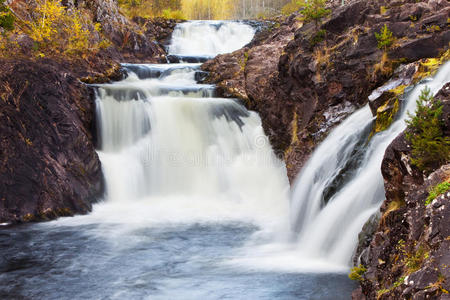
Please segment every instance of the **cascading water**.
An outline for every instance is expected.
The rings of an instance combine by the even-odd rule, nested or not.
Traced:
[[[256,113],[248,111],[234,99],[214,98],[214,86],[196,83],[196,75],[200,74],[200,64],[190,63],[160,65],[124,65],[129,75],[127,79],[117,83],[98,86],[97,106],[99,135],[101,139],[99,152],[106,180],[108,201],[124,205],[119,212],[138,201],[148,206],[147,218],[155,220],[163,216],[165,221],[174,211],[173,222],[183,221],[191,217],[200,221],[206,219],[219,221],[225,219],[257,221],[261,224],[277,222],[288,212],[288,187],[284,165],[275,157],[262,129],[261,122]],[[178,26],[175,31],[169,54],[182,56],[187,55],[198,57],[211,56],[237,49],[248,43],[255,32],[250,26],[238,23],[188,22]],[[162,213],[153,207],[156,202]],[[263,184],[269,179],[270,185]],[[165,205],[160,202],[163,197]],[[151,211],[158,212],[154,216]]]
[[[236,50],[249,43],[256,31],[244,23],[192,21],[178,25],[174,32],[167,60],[173,64],[123,64],[128,76],[124,81],[96,86],[99,154],[104,170],[107,192],[104,201],[96,205],[91,214],[2,231],[0,237],[1,252],[0,261],[0,297],[6,295],[10,298],[89,299],[347,299],[355,285],[346,276],[359,232],[365,221],[378,209],[384,197],[384,191],[380,168],[386,147],[405,127],[406,112],[415,110],[415,100],[425,84],[435,93],[450,79],[450,63],[445,64],[436,76],[411,90],[400,117],[389,129],[368,139],[373,120],[368,106],[358,110],[334,130],[317,149],[297,179],[291,193],[291,205],[289,209],[289,188],[284,164],[276,158],[264,134],[258,114],[247,110],[236,100],[215,97],[215,86],[196,83],[204,76],[199,63],[215,55]],[[291,225],[296,238],[292,243]]]
[[[123,81],[96,86],[99,151],[107,189],[105,200],[96,205],[90,215],[64,218],[48,223],[30,225],[2,231],[0,235],[0,248],[0,297],[16,299],[44,298],[49,299],[289,299],[346,299],[354,287],[345,274],[286,272],[273,265],[262,272],[258,261],[248,267],[243,264],[235,264],[236,260],[255,256],[263,245],[285,244],[289,230],[288,193],[289,187],[284,164],[275,157],[265,136],[258,115],[248,111],[235,100],[214,98],[214,86],[195,83],[204,75],[197,63],[217,54],[236,50],[250,41],[254,33],[252,27],[236,22],[195,22],[182,23],[175,29],[168,59],[176,64],[143,65],[123,64],[129,76]],[[336,290],[343,296],[336,297]]]
[[[212,57],[221,54],[232,52],[241,48],[250,42],[255,34],[255,30],[250,26],[240,23],[235,22],[207,21],[193,21],[179,24],[172,35],[172,43],[169,47],[169,54],[173,55],[192,56],[201,56]]]
[[[396,136],[406,128],[406,121],[408,113],[414,113],[416,106],[416,100],[425,86],[429,87],[433,93],[437,93],[445,83],[450,82],[450,63],[446,63],[440,70],[434,79],[426,80],[407,93],[406,103],[399,117],[388,129],[373,136],[366,146],[373,118],[368,105],[356,112],[331,132],[324,142],[320,145],[299,175],[295,182],[292,194],[291,212],[294,227],[298,233],[298,251],[305,256],[315,258],[323,258],[331,262],[349,266],[357,241],[357,237],[363,225],[379,208],[384,198],[384,187],[381,172],[381,163],[386,149]]]

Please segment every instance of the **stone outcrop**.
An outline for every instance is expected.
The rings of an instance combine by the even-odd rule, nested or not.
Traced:
[[[92,21],[101,24],[103,37],[97,38],[107,38],[111,43],[110,47],[82,57],[66,57],[62,55],[51,55],[47,58],[36,58],[32,50],[34,42],[25,33],[15,37],[21,50],[15,57],[0,59],[0,180],[0,223],[10,223],[49,220],[58,217],[90,212],[93,203],[102,198],[104,186],[100,162],[94,147],[96,141],[94,124],[95,108],[93,92],[85,83],[102,83],[124,78],[119,62],[147,62],[152,63],[165,61],[165,53],[163,43],[174,29],[177,21],[144,20],[146,31],[142,31],[139,25],[120,14],[116,1],[74,1],[68,0],[63,4],[70,9],[79,8],[84,14],[92,17]],[[10,2],[17,16],[26,21],[33,1],[16,0]]]
[[[143,33],[140,26],[120,14],[117,1],[113,0],[91,0],[87,1],[79,1],[75,2],[77,6],[84,7],[93,12],[93,21],[101,24],[103,33],[114,45],[113,50],[117,51],[119,55],[116,56],[115,59],[122,62],[160,62],[165,60],[165,51],[161,45],[155,40],[155,35],[149,36]]]
[[[94,148],[93,137],[90,129],[93,127],[95,108],[90,96],[90,90],[73,75],[71,70],[50,60],[36,62],[23,60],[8,61],[2,60],[0,64],[0,149],[1,153],[0,170],[0,222],[14,222],[51,219],[63,215],[71,215],[90,211],[92,203],[99,199],[103,192],[103,183],[100,162]]]
[[[112,59],[116,61],[135,63],[143,62],[150,63],[166,62],[164,45],[175,27],[180,21],[173,20],[137,18],[131,20],[121,14],[116,0],[106,0],[102,1],[98,0],[66,0],[61,2],[69,9],[76,9],[80,11],[91,18],[93,23],[101,24],[101,34],[96,33],[92,38],[96,39],[100,42],[105,37],[112,45],[98,54],[106,59]],[[29,20],[30,13],[32,14],[35,5],[35,1],[27,0],[12,0],[10,6],[18,17],[25,22]],[[33,47],[33,42],[31,39],[29,50]],[[23,46],[21,50],[26,50]],[[27,37],[23,35],[22,39]]]
[[[382,173],[384,178],[386,194],[386,199],[381,208],[381,219],[368,248],[362,251],[360,258],[361,263],[366,269],[361,281],[361,289],[354,293],[354,299],[425,299],[444,299],[450,289],[450,257],[449,253],[450,245],[450,192],[444,193],[428,204],[426,202],[430,189],[439,183],[450,180],[450,164],[445,165],[436,170],[426,177],[410,163],[410,147],[403,132],[391,144],[386,151],[382,166]],[[437,97],[444,105],[443,119],[445,123],[445,133],[448,137],[450,126],[450,82],[439,93]]]
[[[263,41],[231,54],[220,56],[204,65],[204,70],[210,72],[209,82],[217,83],[223,95],[236,97],[243,99],[248,108],[258,111],[262,119],[264,128],[274,148],[286,161],[290,179],[296,175],[314,148],[334,126],[357,108],[365,105],[372,90],[386,83],[398,66],[424,58],[436,56],[448,47],[450,32],[447,24],[450,5],[446,0],[434,0],[418,2],[406,0],[392,1],[351,1],[347,6],[337,7],[318,29],[311,23],[300,25],[297,16],[291,16],[278,28],[274,28],[270,36]],[[396,38],[393,46],[385,52],[377,47],[376,35],[386,23]],[[318,34],[318,30],[323,30],[322,35]]]

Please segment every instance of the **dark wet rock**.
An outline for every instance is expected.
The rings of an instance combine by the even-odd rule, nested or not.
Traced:
[[[364,251],[370,244],[379,224],[381,216],[379,212],[377,212],[371,216],[367,222],[364,225],[361,231],[358,236],[358,244],[357,248],[353,257],[353,261],[354,265],[358,266],[361,262],[367,260],[367,252]]]
[[[413,82],[414,76],[418,70],[418,63],[413,63],[401,66],[396,70],[391,78],[387,83],[373,91],[369,97],[369,105],[373,115],[376,116],[378,108],[382,106],[390,99],[403,93],[404,89],[401,89],[396,92],[394,90],[402,86],[404,87],[408,86]]]
[[[450,264],[450,242],[448,238],[450,234],[450,192],[446,192],[427,205],[426,200],[430,189],[441,182],[450,180],[450,164],[440,167],[426,177],[410,163],[410,157],[411,147],[402,132],[391,144],[387,149],[382,164],[382,172],[384,179],[386,199],[381,208],[381,218],[380,223],[369,246],[362,251],[361,262],[367,269],[361,282],[362,292],[368,299],[443,299],[449,287],[450,275],[448,268]],[[450,107],[450,82],[436,96],[444,105],[444,111],[448,112],[444,119],[447,132],[450,127],[450,120],[447,115]]]
[[[173,30],[174,30],[177,24],[184,22],[183,20],[175,20],[160,18],[154,18],[152,19],[148,18],[136,17],[132,20],[137,24],[138,24],[140,28],[143,28],[145,36],[149,39],[157,42],[164,47],[166,47],[169,45]]]
[[[50,60],[36,62],[24,60],[8,61],[3,60],[0,65],[0,141],[1,145],[0,180],[0,222],[14,222],[52,219],[58,216],[89,212],[92,204],[103,195],[103,179],[99,160],[94,148],[93,137],[90,130],[93,126],[94,106],[89,89],[72,75],[70,70]]]
[[[174,64],[177,63],[200,63],[208,61],[212,57],[204,56],[191,56],[173,55],[167,55],[167,62],[170,63]]]

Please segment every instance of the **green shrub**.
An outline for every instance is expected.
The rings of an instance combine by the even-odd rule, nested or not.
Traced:
[[[429,172],[444,164],[449,161],[450,153],[450,138],[443,135],[443,126],[442,115],[443,105],[432,96],[429,88],[425,88],[422,92],[417,101],[416,115],[407,120],[408,128],[406,135],[406,139],[412,144],[411,162],[422,171]]]
[[[318,29],[321,19],[325,17],[331,13],[331,10],[325,8],[326,0],[310,0],[304,5],[304,9],[301,12],[305,19],[305,21],[314,21],[315,23],[316,29]]]
[[[450,182],[443,182],[435,186],[429,191],[429,195],[426,200],[425,205],[427,205],[431,204],[432,201],[440,195],[446,193],[449,189],[450,191]]]
[[[363,275],[367,270],[365,267],[360,264],[359,266],[356,266],[352,268],[350,274],[348,275],[351,280],[363,281]]]
[[[6,30],[13,30],[14,28],[15,17],[14,16],[8,7],[5,3],[5,0],[0,0],[0,27]]]
[[[381,30],[381,32],[379,33],[375,33],[376,38],[378,42],[378,45],[377,45],[379,49],[383,49],[385,51],[392,45],[395,40],[394,36],[393,38],[393,33],[389,30],[386,24],[385,24]]]
[[[313,36],[310,41],[311,46],[315,46],[317,44],[321,42],[325,39],[326,35],[326,30],[320,30],[314,35]]]

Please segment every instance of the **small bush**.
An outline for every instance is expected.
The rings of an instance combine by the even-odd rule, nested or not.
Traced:
[[[444,164],[450,160],[450,138],[443,135],[443,126],[442,115],[443,105],[432,96],[429,88],[425,88],[422,92],[417,101],[416,115],[407,120],[408,130],[406,133],[406,139],[412,144],[411,162],[415,165],[422,171],[429,172]]]
[[[314,35],[313,36],[310,41],[311,46],[314,46],[321,42],[325,39],[326,35],[326,30],[320,30]]]
[[[407,256],[404,260],[405,265],[407,269],[407,274],[411,274],[411,273],[415,272],[421,268],[424,262],[428,259],[429,259],[429,251],[422,245],[420,245],[415,253],[407,254]]]
[[[321,19],[325,17],[331,13],[331,10],[325,8],[326,0],[310,0],[304,5],[304,9],[300,12],[305,18],[306,21],[314,21],[315,23],[316,29],[318,29]]]
[[[38,0],[34,11],[33,18],[27,23],[29,30],[25,31],[36,43],[36,50],[41,51],[37,55],[41,58],[44,54],[59,53],[63,53],[69,55],[85,55],[91,52],[94,52],[101,48],[105,45],[104,41],[100,39],[99,33],[101,29],[100,24],[93,24],[89,17],[80,10],[75,9],[71,10],[67,10],[58,0],[46,0],[48,1]]]
[[[0,27],[8,31],[13,30],[14,28],[15,17],[14,16],[10,10],[6,4],[5,6],[5,0],[0,0]]]
[[[367,270],[364,266],[360,265],[352,268],[350,274],[348,275],[351,280],[363,281],[363,275]]]
[[[425,205],[427,205],[431,204],[432,201],[442,194],[446,193],[449,189],[450,191],[450,182],[443,182],[435,186],[429,191],[429,195],[426,200]]]
[[[381,30],[381,32],[379,33],[375,33],[376,38],[378,42],[378,45],[377,45],[379,49],[383,49],[385,51],[394,43],[395,39],[393,36],[393,34],[388,28],[386,24],[385,24]]]

